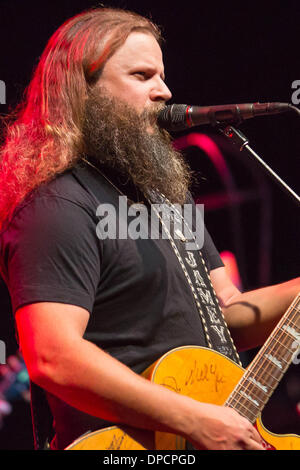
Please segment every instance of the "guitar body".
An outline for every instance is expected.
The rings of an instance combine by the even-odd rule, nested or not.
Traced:
[[[171,350],[163,356],[143,373],[144,377],[175,392],[192,398],[198,401],[218,405],[223,405],[243,375],[245,370],[229,359],[221,354],[206,348],[193,346],[186,346]],[[145,431],[126,427],[113,426],[84,435],[72,443],[66,450],[187,450],[189,446],[185,439],[178,435],[167,433]],[[256,422],[257,430],[266,443],[266,448],[281,450],[300,450],[300,437],[296,435],[276,435],[266,430],[259,417]]]

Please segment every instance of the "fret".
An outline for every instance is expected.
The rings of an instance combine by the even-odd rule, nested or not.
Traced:
[[[289,325],[283,325],[281,329],[277,333],[275,337],[274,338],[272,334],[270,338],[269,337],[270,340],[279,341],[287,341],[287,342],[296,340],[300,341],[300,329],[299,332],[293,327]]]
[[[230,405],[233,409],[246,418],[251,422],[255,422],[259,414],[260,413],[256,410],[250,410],[248,406],[240,401],[240,399],[236,398],[235,398]]]
[[[283,338],[287,340],[287,343],[284,343],[275,338],[274,338],[271,344],[266,345],[259,353],[257,357],[255,362],[252,363],[253,370],[257,365],[261,366],[259,362],[264,357],[271,361],[275,367],[278,367],[284,370],[285,365],[281,365],[279,361],[283,361],[286,365],[290,364],[292,357],[295,351],[295,349],[291,347],[295,340],[293,337],[293,342],[290,342],[289,338]],[[284,348],[285,352],[282,351],[282,348]]]
[[[295,327],[299,329],[300,328],[299,321],[298,322],[298,323],[293,322],[295,321],[289,320],[288,323]],[[297,313],[300,313],[300,309],[299,312]]]
[[[285,353],[280,351],[281,347],[287,350],[291,350],[292,349],[292,345],[296,342],[295,341],[299,343],[300,346],[300,338],[298,339],[295,338],[291,336],[286,335],[285,337],[282,337],[279,339],[274,340],[271,344],[267,349],[271,349],[276,350],[277,355],[278,354],[280,354]]]
[[[289,340],[289,346],[285,344],[278,340],[276,340],[276,343],[288,350],[290,353],[291,351],[291,347],[290,347],[293,343],[295,341],[292,337],[291,343],[290,345],[290,340],[291,339],[287,338],[286,338],[288,342]]]
[[[272,356],[276,357],[276,359],[280,359],[278,360],[285,362],[288,366],[290,363],[290,358],[291,354],[289,354],[289,358],[287,360],[284,354],[279,355],[278,352],[273,350],[274,351],[269,351],[272,352]]]
[[[255,379],[260,385],[260,387],[258,386],[252,380],[251,382],[251,377],[246,377],[242,382],[241,381],[232,393],[228,400],[228,404],[235,400],[234,408],[241,406],[256,419],[259,413],[263,407],[266,403],[273,392],[273,387],[270,387],[269,391],[267,394],[261,387],[265,386],[258,380],[260,379]],[[275,378],[271,376],[275,381],[277,386],[279,381]]]
[[[272,379],[276,382],[275,383],[274,386],[278,386],[277,385],[281,379],[282,375],[280,371],[279,370],[271,371],[273,372],[277,372],[281,375],[278,377],[273,375],[269,370],[264,367],[262,368],[261,368],[259,372],[263,374],[262,376],[258,376],[258,373],[256,373],[256,375],[257,379],[261,381],[262,378],[266,377],[267,374],[268,376],[268,381],[270,377]],[[265,364],[262,365],[265,366]]]
[[[258,400],[262,403],[265,403],[271,394],[267,391],[266,391],[259,387],[262,385],[258,382],[254,383],[254,382],[248,379],[247,383],[246,380],[240,383],[240,388],[247,393],[249,393]],[[260,384],[260,386],[256,384],[256,383]]]
[[[258,389],[262,391],[266,394],[269,394],[267,393],[270,387],[268,386],[264,383],[262,383],[253,377],[251,376],[249,377],[245,377],[245,381],[247,381],[255,385],[257,388]]]
[[[245,373],[228,398],[225,405],[231,406],[253,422],[254,422],[260,412],[272,394],[290,364],[295,353],[295,340],[298,341],[300,347],[300,327],[299,323],[300,303],[300,295],[298,295],[278,324],[256,357],[249,366]]]
[[[263,404],[267,398],[268,400],[268,394],[251,382],[245,383],[245,381],[244,381],[240,383],[239,390],[241,390],[243,394],[247,394],[251,395],[251,399],[261,402],[257,404],[260,406],[262,402]]]
[[[290,310],[294,310],[296,313],[300,313],[300,306],[299,308],[295,306],[291,306],[290,309]]]
[[[282,363],[273,355],[269,353],[265,353],[264,356],[266,358],[276,367],[278,367],[282,372],[284,369]]]
[[[282,374],[289,366],[295,350],[285,350],[284,353],[272,348],[266,350],[253,367],[251,372],[256,374],[259,370],[263,368],[263,369],[267,368],[272,369],[275,376],[281,377]],[[281,373],[278,375],[279,371]]]
[[[277,343],[281,346],[281,350],[275,347],[270,347],[266,352],[277,358],[278,360],[282,360],[281,359],[288,364],[290,363],[291,357],[294,353],[295,349],[293,349],[290,347],[279,342]],[[283,347],[285,350],[284,352],[282,349]]]
[[[256,396],[255,399],[249,392],[249,390],[245,391],[240,388],[238,391],[238,392],[241,396],[247,400],[248,404],[248,408],[252,406],[253,407],[258,411],[260,410],[260,404]]]
[[[274,377],[274,376],[269,370],[267,371],[263,369],[259,371],[259,374],[255,374],[255,379],[260,382],[261,382],[264,380],[266,380],[268,384],[269,388],[269,389],[273,391],[278,385],[278,384],[282,378],[282,374],[280,374],[280,377]]]
[[[271,336],[268,341],[262,349],[269,349],[273,347],[273,348],[279,345],[287,346],[295,341],[296,338],[293,337],[283,331],[280,331],[281,334],[279,336],[278,332],[275,338]]]
[[[239,399],[234,396],[233,396],[225,404],[225,405],[235,409],[237,411],[243,416],[249,419],[249,412],[252,416],[251,420],[255,421],[258,415],[257,411],[254,412],[250,410],[249,409],[247,405],[242,403]],[[242,410],[237,409],[240,407],[241,407],[245,409],[247,413],[246,413]],[[237,402],[234,404],[231,402],[233,401]]]
[[[260,405],[258,401],[257,400],[258,398],[252,394],[250,393],[253,392],[247,389],[243,390],[241,386],[237,387],[232,395],[232,398],[235,398],[236,393],[237,394],[241,396],[244,400],[247,400],[247,403],[251,406],[252,404],[255,408],[255,409],[259,408]],[[237,400],[239,401],[242,399],[238,398]]]
[[[287,344],[292,344],[295,340],[300,342],[300,333],[295,332],[293,336],[290,331],[288,326],[283,326],[282,329],[285,329],[280,338],[270,336],[272,337],[268,338],[271,340],[269,342],[272,346],[272,343],[276,343],[274,345],[278,344],[287,348]],[[268,343],[268,347],[270,347],[269,345]]]
[[[277,352],[279,351],[277,350],[272,349],[269,351],[265,353],[268,354],[275,358],[280,362],[281,360],[282,364],[283,368],[284,368],[288,367],[291,361],[292,355],[293,355],[293,351],[292,350],[288,350],[286,349],[285,351],[281,350],[281,352]]]
[[[240,403],[234,403],[236,404],[227,405],[232,408],[242,416],[249,420],[251,422],[255,422],[257,418],[258,415],[253,413],[249,412],[249,410]]]
[[[284,329],[286,335],[293,339],[291,340],[296,340],[300,342],[300,332],[298,332],[292,327],[288,325],[283,325],[282,329]]]
[[[236,404],[226,403],[225,406],[227,406],[235,410],[236,411],[242,416],[249,420],[249,418],[247,414],[243,410],[238,407],[238,404]],[[254,417],[252,419],[254,421],[257,419]],[[248,411],[247,408],[246,411]],[[251,418],[250,420],[251,422]]]
[[[272,369],[272,372],[275,374],[275,378],[281,378],[283,368],[279,366],[280,360],[276,358],[276,355],[272,349],[273,348],[269,348],[264,350],[257,356],[257,360],[251,364],[247,372],[249,374],[256,374],[261,370]]]

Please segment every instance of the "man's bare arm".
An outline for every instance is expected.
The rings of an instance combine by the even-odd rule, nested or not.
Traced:
[[[19,309],[16,315],[16,319],[21,346],[30,377],[33,381],[69,404],[86,413],[111,421],[141,428],[171,432],[181,435],[190,440],[197,448],[222,449],[260,449],[259,437],[252,425],[232,409],[213,405],[204,404],[173,392],[162,386],[152,383],[136,374],[127,367],[82,337],[90,314],[80,307],[54,303],[36,303]]]
[[[222,307],[224,315],[231,332],[235,344],[239,350],[249,349],[263,344],[300,290],[300,277],[283,283],[258,289],[252,291],[241,293],[233,284],[226,273],[225,268],[218,268],[210,272],[211,279]]]

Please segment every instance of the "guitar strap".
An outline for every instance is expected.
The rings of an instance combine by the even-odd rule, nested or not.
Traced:
[[[196,243],[195,237],[193,234],[193,229],[177,210],[175,206],[168,201],[165,196],[155,191],[150,193],[146,199],[154,210],[161,223],[161,229],[166,232],[166,238],[168,238],[183,271],[188,284],[191,290],[201,321],[207,346],[221,353],[241,365],[240,359],[232,339],[210,279],[208,270],[201,252],[200,248],[192,251],[186,249],[186,244],[179,240],[175,240],[169,231],[158,211],[155,211],[155,207],[158,203],[163,206],[169,206],[168,214],[174,215],[180,218],[190,235],[189,239]],[[81,167],[80,171],[75,170],[75,177],[80,180],[100,205],[99,190],[99,178],[93,178],[87,167]],[[99,168],[94,166],[90,161],[84,161],[106,180],[112,189],[121,192]],[[196,209],[195,203],[189,193],[187,202],[192,205],[194,212]]]
[[[192,293],[201,321],[206,341],[208,347],[217,351],[228,357],[240,365],[242,365],[225,320],[219,302],[212,284],[206,264],[200,248],[197,243],[192,227],[190,227],[187,220],[183,217],[181,212],[162,195],[152,193],[151,198],[152,202],[159,202],[162,206],[166,204],[169,208],[166,215],[169,215],[172,223],[171,231],[165,223],[164,219],[155,208],[155,204],[152,206],[160,220],[162,227],[165,232],[176,255]],[[178,228],[178,222],[184,225],[189,235],[188,239],[181,233],[182,237],[174,237],[170,232],[176,233],[175,223]],[[189,193],[188,203],[192,205],[195,214],[196,207],[192,198]],[[193,239],[193,245],[196,249],[191,250],[187,249],[187,242],[191,242]]]

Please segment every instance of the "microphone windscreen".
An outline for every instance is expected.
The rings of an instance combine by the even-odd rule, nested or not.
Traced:
[[[158,118],[158,122],[159,126],[171,131],[177,131],[184,130],[189,127],[187,123],[187,118],[186,113],[188,106],[183,104],[174,104],[172,105],[168,105],[159,113]]]

